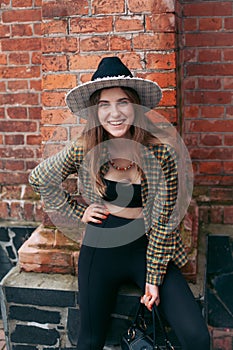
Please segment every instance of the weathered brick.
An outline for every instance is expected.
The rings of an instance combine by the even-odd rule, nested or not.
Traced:
[[[232,200],[233,191],[232,188],[222,188],[214,187],[210,189],[210,200],[215,201],[217,201],[228,202]]]
[[[67,69],[67,57],[63,55],[59,56],[60,55],[51,55],[47,56],[44,56],[42,62],[42,68],[44,73],[54,71],[52,72],[61,71],[66,71]]]
[[[222,79],[220,78],[199,78],[198,81],[198,88],[202,90],[206,89],[207,90],[217,90],[221,89],[222,85]]]
[[[10,119],[27,119],[27,108],[25,107],[10,107],[8,108],[7,109],[7,114]]]
[[[152,1],[152,12],[155,13],[160,13],[175,12],[175,1],[171,0],[163,0],[159,1]]]
[[[55,19],[54,20],[50,20],[42,23],[42,32],[44,35],[53,34],[64,34],[64,36],[67,32],[67,20]]]
[[[25,79],[25,81],[21,80],[23,81],[14,81],[10,80],[12,81],[8,81],[8,90],[10,91],[14,91],[27,90],[28,88],[28,83]]]
[[[227,61],[232,61],[233,59],[233,49],[229,48],[228,49],[224,49],[223,56],[224,54],[224,60]]]
[[[61,2],[60,2],[55,1],[43,2],[42,10],[42,14],[43,18],[48,18],[65,17],[79,14],[80,15],[88,15],[88,9],[89,5],[88,4],[88,0],[77,1],[75,2],[71,0],[65,0]]]
[[[226,174],[233,175],[233,162],[227,161],[229,162],[224,162],[223,167],[224,167],[224,171]]]
[[[227,224],[233,224],[233,207],[232,205],[230,206],[225,206],[224,209],[224,223]]]
[[[70,20],[70,32],[73,33],[88,33],[88,34],[92,33],[111,32],[113,29],[113,17],[111,16],[107,16],[94,18],[93,17],[87,18],[78,17],[80,18],[74,18]]]
[[[128,7],[130,12],[137,13],[147,12],[151,12],[153,4],[153,1],[151,0],[141,0],[143,1],[135,0],[128,0]]]
[[[174,90],[165,90],[163,91],[163,95],[162,99],[159,104],[161,106],[172,106],[176,105],[176,91]]]
[[[7,203],[3,201],[1,201],[0,204],[0,219],[6,220],[9,219],[9,208]]]
[[[223,22],[221,17],[215,18],[200,18],[199,21],[199,29],[202,31],[214,31],[221,30],[222,28],[222,22]]]
[[[198,33],[187,33],[185,37],[185,43],[187,46],[200,47],[204,47],[208,46],[212,47],[221,46],[227,46],[231,47],[232,43],[232,37],[231,33],[225,32],[227,33],[221,32],[217,32],[211,35],[210,34],[205,32],[201,33],[200,32]]]
[[[41,128],[41,135],[43,140],[46,141],[51,140],[56,141],[65,141],[67,140],[68,132],[67,128],[59,126],[56,127],[52,126],[46,126]]]
[[[18,24],[16,25],[12,25],[12,34],[14,37],[21,36],[32,36],[33,32],[33,28],[31,24]]]
[[[175,45],[175,35],[172,33],[154,33],[153,35],[151,34],[140,34],[133,37],[133,44],[135,49],[156,50],[163,50],[174,49]]]
[[[28,183],[28,175],[23,173],[15,173],[10,172],[10,176],[9,177],[9,172],[2,172],[4,171],[0,172],[0,182],[2,185],[11,184],[9,185],[19,184],[21,184],[19,185]]]
[[[184,31],[186,32],[193,31],[191,32],[196,31],[197,31],[198,27],[198,19],[196,18],[192,18],[188,17],[190,18],[185,18],[183,19],[184,27]]]
[[[68,124],[75,124],[77,123],[76,118],[73,114],[72,115],[68,109],[64,110],[65,109],[50,109],[48,110],[43,110],[42,113],[42,120],[41,118],[42,124],[48,124],[52,125],[63,124],[61,125]]]
[[[213,16],[231,16],[232,14],[232,7],[230,2],[222,1],[207,1],[209,2],[195,3],[189,3],[185,4],[184,9],[184,16],[198,16],[196,17],[208,16],[212,17]]]
[[[30,57],[28,52],[13,52],[9,54],[9,61],[10,65],[24,65],[29,64],[30,60]]]
[[[205,63],[207,64],[192,64],[188,65],[187,70],[187,74],[190,75],[199,75],[206,76],[204,75],[215,76],[217,75],[222,76],[227,76],[233,74],[233,64],[223,64],[219,63],[209,64]]]
[[[2,51],[21,51],[23,48],[23,51],[39,51],[41,47],[41,42],[39,39],[33,38],[19,38],[15,39],[3,39],[2,42]]]
[[[24,161],[20,160],[22,161],[16,160],[7,160],[3,162],[3,170],[20,171],[24,170],[25,168]]]
[[[105,14],[124,13],[125,9],[125,1],[123,0],[114,1],[116,0],[110,0],[107,2],[104,0],[93,0],[92,5],[92,15]]]
[[[201,106],[200,109],[200,116],[206,118],[223,118],[225,114],[225,107],[223,106]]]
[[[171,71],[170,72],[166,72],[162,73],[158,72],[142,74],[138,74],[138,76],[143,78],[157,82],[160,87],[163,88],[168,88],[175,87],[176,85],[176,77],[175,72]]]
[[[19,186],[3,186],[2,189],[2,198],[3,200],[8,199],[20,199],[21,195],[21,187]]]
[[[214,204],[211,208],[210,213],[210,219],[211,223],[220,224],[224,223],[223,222],[223,206],[215,206]]]
[[[37,125],[35,122],[29,121],[17,121],[11,120],[13,121],[0,121],[0,129],[5,132],[12,132],[12,130],[15,132],[32,132],[37,130]]]
[[[83,55],[77,54],[70,57],[70,69],[73,70],[83,70],[81,71],[90,70],[95,70],[101,59],[101,55],[96,54],[90,55]],[[107,57],[108,55],[104,56]]]
[[[6,25],[0,25],[0,36],[1,38],[5,37],[9,37],[10,35],[10,27]]]
[[[46,75],[43,79],[43,83],[42,85],[44,90],[55,90],[60,88],[65,89],[65,88],[70,89],[76,85],[76,75],[72,74],[49,74],[51,75]]]
[[[39,95],[35,93],[25,93],[21,92],[23,93],[14,93],[10,94],[0,95],[0,105],[38,105],[39,103]]]
[[[6,145],[23,145],[24,143],[24,135],[7,135],[6,133],[5,137],[5,141]]]
[[[225,105],[230,104],[232,99],[232,95],[230,91],[229,92],[225,91],[188,91],[186,92],[185,93],[185,103],[190,104],[201,104],[205,105],[207,100],[210,104],[218,104]]]
[[[41,64],[41,52],[32,52],[31,55],[31,60],[32,64],[39,65]]]
[[[153,14],[153,15],[149,17],[147,15],[146,20],[146,29],[148,30],[152,30],[155,32],[164,32],[162,33],[170,32],[174,32],[175,30],[175,14],[171,13],[163,13],[161,14]]]
[[[64,37],[66,38],[60,37],[62,38],[58,37],[53,38],[43,38],[42,43],[42,51],[46,53],[55,52],[75,52],[79,50],[78,41],[76,38],[70,37]]]
[[[80,51],[84,52],[87,51],[107,51],[109,48],[109,40],[107,36],[93,36],[93,37],[81,39],[80,44]]]
[[[7,63],[7,55],[5,54],[1,54],[0,52],[0,65],[6,65]]]
[[[226,122],[224,123],[220,120],[213,120],[215,121],[207,120],[194,120],[196,121],[187,122],[189,126],[189,131],[198,132],[227,132],[228,130],[232,130],[233,121],[231,120],[226,120]]]
[[[15,10],[5,11],[2,13],[2,17],[3,23],[7,23],[16,22],[16,23],[21,22],[27,22],[40,21],[41,19],[41,13],[40,9],[25,9],[17,10],[19,9]]]
[[[42,101],[44,105],[44,106],[48,107],[52,107],[65,106],[65,93],[63,92],[43,92],[42,97]]]
[[[203,136],[201,133],[200,138],[200,140],[199,145],[208,146],[219,146],[223,144],[223,139],[222,135],[204,134]]]
[[[230,76],[228,77],[224,77],[223,80],[223,89],[226,90],[233,90],[233,81],[231,77]]]
[[[24,8],[28,7],[32,7],[32,0],[12,0],[12,5],[13,9],[15,6],[16,8],[19,7],[24,7]]]
[[[203,148],[194,148],[190,149],[190,152],[191,158],[195,159],[204,160],[208,159],[209,160],[232,160],[233,156],[231,149],[222,147],[223,148],[213,148],[209,147],[207,148],[201,147]]]
[[[27,135],[26,138],[26,143],[29,145],[40,145],[42,140],[42,139],[41,135]]]
[[[205,174],[217,174],[221,173],[222,169],[222,163],[220,162],[205,162],[201,163],[200,162],[199,168],[199,172]]]
[[[35,78],[35,80],[31,80],[30,83],[30,88],[32,91],[36,91],[40,92],[41,90],[41,84],[42,84],[40,79],[36,80]]]
[[[40,119],[41,115],[41,107],[30,106],[28,109],[29,119],[36,120]]]
[[[119,32],[123,32],[142,31],[144,28],[144,22],[143,24],[144,19],[142,16],[138,16],[134,15],[135,16],[127,16],[117,17],[115,21],[115,30]]]
[[[127,38],[127,35],[121,36],[118,35],[110,38],[110,42],[109,44],[110,50],[124,50],[129,51],[131,47],[131,38],[129,35]]]
[[[23,78],[31,78],[40,77],[40,67],[34,66],[29,67],[25,66],[20,66],[18,67],[5,67],[0,70],[1,77],[4,79],[10,79],[14,78],[14,79],[18,78],[22,79]]]

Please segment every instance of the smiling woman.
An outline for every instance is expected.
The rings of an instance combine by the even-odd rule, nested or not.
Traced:
[[[130,133],[129,130],[134,121],[134,110],[132,102],[128,97],[126,93],[120,88],[103,89],[100,95],[100,99],[98,103],[98,114],[99,122],[109,135],[109,137],[130,137]]]
[[[177,207],[179,182],[176,150],[158,137],[158,128],[151,123],[144,112],[143,106],[150,109],[158,104],[162,96],[160,87],[154,82],[134,77],[125,65],[116,57],[109,57],[102,60],[91,81],[73,89],[68,93],[66,101],[72,112],[80,114],[83,109],[88,109],[86,114],[87,122],[80,138],[64,150],[43,162],[33,170],[30,176],[30,182],[36,191],[41,193],[46,208],[80,220],[87,225],[79,257],[78,270],[80,322],[77,350],[102,350],[104,346],[110,318],[116,300],[118,289],[124,282],[131,281],[141,289],[141,301],[151,311],[153,304],[159,305],[169,323],[174,329],[184,350],[209,350],[209,334],[200,310],[179,268],[185,265],[187,259],[178,228],[178,218]],[[77,173],[82,183],[86,204],[76,202],[60,185],[70,174]]]

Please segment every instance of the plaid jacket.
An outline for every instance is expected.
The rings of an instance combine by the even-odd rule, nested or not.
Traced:
[[[162,144],[151,145],[141,146],[142,170],[141,182],[143,211],[146,233],[148,238],[147,259],[147,276],[146,281],[151,284],[160,285],[166,272],[167,265],[169,261],[173,261],[179,268],[186,264],[187,260],[184,248],[181,239],[178,227],[178,213],[176,208],[178,189],[178,180],[176,156],[174,149],[171,146]],[[40,194],[45,204],[45,208],[51,210],[59,210],[64,215],[77,219],[81,219],[88,205],[78,202],[66,191],[61,186],[62,182],[71,174],[78,174],[82,184],[85,197],[89,203],[102,203],[102,197],[95,193],[92,186],[82,147],[73,143],[62,151],[40,163],[31,173],[29,177],[29,182],[35,191]],[[100,171],[103,177],[107,172],[109,167],[106,147],[104,145],[99,159]]]

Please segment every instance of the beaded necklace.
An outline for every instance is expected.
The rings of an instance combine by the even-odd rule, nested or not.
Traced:
[[[129,165],[125,167],[121,167],[116,165],[115,162],[114,162],[111,160],[109,160],[110,165],[116,170],[121,171],[126,171],[132,168],[135,164],[132,160]]]
[[[131,161],[129,165],[125,167],[123,167],[116,165],[116,164],[109,156],[109,163],[115,170],[120,171],[126,171],[130,169],[135,166],[135,162],[133,161]],[[110,156],[109,153],[108,155]]]

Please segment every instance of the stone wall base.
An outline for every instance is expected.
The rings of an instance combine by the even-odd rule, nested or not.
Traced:
[[[14,267],[5,277],[0,284],[2,313],[7,347],[8,350],[45,350],[52,349],[67,350],[76,349],[77,337],[77,333],[79,322],[78,292],[77,277],[66,274],[53,274],[25,272],[20,272],[19,267]],[[119,346],[121,335],[126,332],[137,309],[140,292],[133,285],[128,285],[122,287],[119,291],[115,308],[112,314],[106,345],[111,348]],[[170,331],[170,336],[176,346],[175,349],[180,349],[174,334]]]

